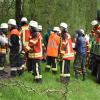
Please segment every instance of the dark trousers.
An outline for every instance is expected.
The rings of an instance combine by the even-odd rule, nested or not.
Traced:
[[[86,72],[86,67],[85,69],[86,61],[86,55],[76,55],[75,59],[74,64],[75,73],[78,74],[79,72],[80,67],[81,69],[83,74],[87,73]]]
[[[11,53],[11,51],[9,56],[11,57],[9,57],[10,59],[11,72],[11,76],[22,75],[23,71],[22,70],[20,61],[20,57],[19,53]]]
[[[89,64],[90,62],[89,66],[90,64],[89,68],[92,70],[95,63],[94,59],[95,57],[95,55],[94,54],[90,54],[90,60]]]
[[[17,54],[11,53],[10,54],[10,58],[9,56],[10,60],[10,64],[11,68],[13,67],[17,67],[15,68],[20,67],[19,59],[19,57],[20,59],[19,54],[15,53]]]
[[[23,68],[23,65],[25,65],[25,55],[23,54],[24,55],[20,54],[19,57],[19,66]]]
[[[60,63],[60,76],[63,77],[68,77],[69,79],[70,75],[70,60],[62,60]]]
[[[57,61],[56,57],[47,56],[47,62],[46,69],[50,69],[52,65],[52,71],[57,71]]]
[[[6,59],[6,55],[4,54],[0,54],[0,70],[3,70],[4,68],[5,61]]]
[[[29,62],[30,60],[29,64],[30,62],[30,66],[32,66],[32,68],[33,74],[36,80],[38,79],[42,79],[41,69],[40,64],[40,60],[38,59],[30,59]]]

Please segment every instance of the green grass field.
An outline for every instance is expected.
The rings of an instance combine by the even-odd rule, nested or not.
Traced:
[[[52,75],[52,73],[51,72],[47,73],[44,72],[45,64],[42,64],[43,84],[37,84],[33,82],[34,77],[30,74],[32,73],[25,72],[23,75],[23,76],[10,79],[1,79],[0,82],[0,100],[100,100],[100,85],[95,82],[95,78],[91,76],[89,71],[87,71],[87,80],[83,82],[81,76],[80,79],[76,80],[74,77],[72,65],[71,68],[71,80],[69,84],[67,85],[62,84],[58,81],[59,79],[59,73],[56,75]]]

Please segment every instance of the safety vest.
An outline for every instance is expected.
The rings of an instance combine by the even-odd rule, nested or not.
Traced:
[[[26,25],[21,27],[21,31],[20,32],[21,36],[24,46],[28,44],[30,37],[30,32],[29,27],[30,26]]]
[[[61,51],[62,55],[63,54],[62,58],[66,60],[73,60],[74,58],[74,52],[72,46],[72,42],[71,37],[69,33],[66,33],[66,37],[68,37],[64,40],[62,40]]]
[[[24,48],[27,49],[28,53],[28,57],[31,59],[42,59],[43,58],[42,55],[42,38],[40,34],[41,33],[37,33],[37,37],[35,38],[30,39],[28,45]]]
[[[52,33],[49,38],[48,42],[47,51],[47,56],[57,57],[58,55],[58,50],[60,42],[60,38],[56,33]]]

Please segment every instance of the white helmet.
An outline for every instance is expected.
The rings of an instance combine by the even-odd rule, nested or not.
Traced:
[[[41,30],[42,30],[42,25],[38,25],[38,29]]]
[[[97,20],[93,20],[91,23],[91,25],[95,26],[96,24],[97,26],[98,22]]]
[[[38,29],[38,22],[31,20],[29,24],[29,26],[34,27]]]
[[[22,17],[21,20],[21,22],[27,22],[27,18],[26,17]]]
[[[16,20],[14,19],[9,19],[8,24],[10,24],[16,26],[17,24],[16,25]]]
[[[0,27],[1,28],[8,28],[8,24],[6,23],[2,23]]]
[[[82,29],[79,30],[84,34],[86,32]]]
[[[53,30],[54,31],[60,32],[60,28],[58,27],[54,27]]]
[[[60,27],[62,27],[66,29],[68,28],[68,25],[66,23],[62,22],[61,24],[60,22]]]

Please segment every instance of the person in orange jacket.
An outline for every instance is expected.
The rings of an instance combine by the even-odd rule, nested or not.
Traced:
[[[16,27],[17,26],[16,21],[15,19],[9,19],[8,24],[8,28],[10,33],[9,34],[8,38],[10,50],[10,55],[9,53],[10,57],[9,55],[10,60],[11,72],[10,71],[11,76],[15,76],[14,77],[18,75],[22,75],[22,69],[20,65],[19,60],[20,53],[22,50],[22,46],[21,37],[20,33]]]
[[[20,30],[21,36],[24,46],[26,46],[28,44],[30,36],[30,34],[28,22],[26,17],[22,17],[21,20],[21,26]]]
[[[38,34],[38,23],[35,21],[30,21],[29,25],[30,25],[31,38],[30,39],[28,44],[25,48],[25,50],[28,54],[28,56],[29,60],[28,60],[30,64],[32,67],[33,74],[35,78],[35,80],[37,83],[41,83],[42,81],[42,77],[40,63],[41,59],[43,58],[42,53],[42,47],[41,49],[42,45],[42,38],[40,34],[39,32]]]
[[[60,25],[61,33],[61,43],[60,52],[62,60],[61,59],[60,66],[60,79],[61,83],[65,83],[69,82],[70,78],[70,61],[74,59],[74,54],[72,46],[72,42],[70,34],[68,32],[68,25],[67,24],[62,22]]]
[[[29,28],[28,21],[26,17],[22,17],[21,19],[21,23],[19,24],[21,24],[20,31],[21,37],[23,44],[24,47],[27,45],[31,36]],[[20,58],[20,64],[23,68],[24,70],[27,66],[27,70],[30,71],[33,69],[28,65],[28,58],[27,53],[24,52],[24,49],[21,53]]]
[[[57,62],[58,52],[60,41],[60,37],[56,34],[60,32],[60,31],[59,27],[54,27],[53,31],[50,36],[48,41],[47,50],[47,64],[45,70],[47,71],[51,70],[50,69],[52,65],[52,71],[54,74],[57,73]]]

